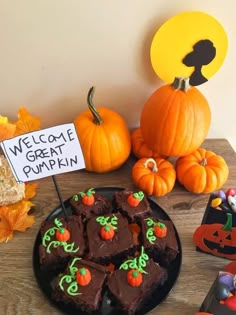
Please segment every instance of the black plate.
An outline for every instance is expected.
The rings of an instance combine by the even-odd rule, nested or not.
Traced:
[[[63,303],[57,303],[51,299],[52,287],[53,279],[55,279],[56,273],[51,272],[40,269],[39,256],[39,246],[41,242],[40,232],[38,233],[35,242],[33,252],[33,268],[38,285],[49,300],[56,307],[66,314],[71,315],[86,315],[88,314]],[[155,290],[150,298],[146,302],[145,300],[141,310],[134,315],[145,314],[153,309],[165,300],[173,287],[177,279],[181,269],[182,251],[180,239],[177,231],[174,225],[177,240],[179,248],[179,252],[176,258],[169,266],[167,270],[168,274],[168,278],[162,287]],[[107,294],[105,293],[100,310],[97,314],[106,315],[121,315],[121,311],[111,305]],[[165,220],[171,220],[165,211],[155,202],[150,198],[148,198],[151,207],[153,211],[153,216]],[[95,188],[96,192],[100,193],[109,198],[111,198],[115,191],[122,190],[124,188],[110,187],[104,187],[100,188]],[[61,205],[50,213],[46,220],[52,220],[56,217],[64,216]],[[64,202],[64,205],[68,215],[72,213],[72,210],[69,204],[69,199]]]

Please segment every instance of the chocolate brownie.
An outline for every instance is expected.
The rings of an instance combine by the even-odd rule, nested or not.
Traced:
[[[80,216],[73,215],[69,216],[67,220],[63,218],[56,218],[52,221],[44,221],[41,227],[40,231],[42,242],[39,247],[39,252],[40,262],[41,266],[54,269],[65,265],[71,256],[82,256],[85,251],[84,230],[81,218]]]
[[[145,194],[141,191],[139,191],[135,192],[131,190],[126,189],[124,190],[118,191],[114,193],[113,200],[113,204],[114,208],[128,218],[129,222],[133,222],[132,223],[136,222],[137,218],[143,217],[152,214],[152,210]],[[135,203],[135,199],[139,199],[139,203],[136,205]],[[131,201],[127,200],[130,199],[128,198],[132,199]],[[133,199],[134,201],[133,203],[132,201]]]
[[[146,251],[150,257],[154,259],[154,261],[158,262],[162,265],[165,266],[169,265],[170,262],[174,260],[178,253],[178,245],[176,236],[174,228],[172,222],[168,220],[164,220],[158,219],[154,217],[148,217],[140,220],[141,228],[140,238],[143,245]]]
[[[70,200],[70,204],[72,208],[77,215],[81,215],[85,220],[87,220],[93,216],[96,215],[101,215],[105,214],[110,213],[112,212],[112,208],[111,201],[107,198],[101,194],[97,193],[96,192],[92,187],[85,192],[81,192],[77,194],[74,195]]]
[[[134,257],[126,261],[121,265],[119,269],[115,270],[109,277],[107,283],[108,288],[110,296],[112,302],[115,303],[117,308],[119,308],[127,314],[133,314],[140,309],[143,305],[144,301],[147,302],[147,299],[151,297],[151,295],[156,288],[163,285],[167,278],[167,273],[165,269],[161,267],[151,259],[148,256],[142,249],[141,253],[138,257]]]
[[[134,243],[133,236],[128,224],[128,220],[119,213],[116,213],[104,216],[100,216],[94,217],[89,220],[87,224],[87,230],[88,248],[89,250],[88,257],[93,260],[100,263],[107,263],[111,262],[117,264],[128,255],[132,254],[135,251],[136,247]]]
[[[84,260],[77,257],[71,259],[65,271],[58,276],[55,281],[55,286],[53,290],[52,297],[55,301],[62,302],[66,304],[69,304],[78,309],[89,313],[95,311],[99,309],[104,289],[105,282],[107,275],[107,271],[105,266],[99,265],[93,262]]]

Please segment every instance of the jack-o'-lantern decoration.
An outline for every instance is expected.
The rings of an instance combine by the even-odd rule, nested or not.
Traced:
[[[213,255],[234,260],[236,260],[236,227],[232,227],[232,214],[227,212],[227,219],[225,225],[219,223],[207,224],[203,224],[196,229],[193,236],[193,240],[195,244],[198,248],[204,252],[209,253]]]

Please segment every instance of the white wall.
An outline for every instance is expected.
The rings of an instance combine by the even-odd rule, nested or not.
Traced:
[[[17,112],[20,106],[24,106],[35,116],[41,116],[43,128],[56,124],[72,121],[75,116],[86,108],[86,98],[88,90],[92,85],[96,86],[95,99],[95,104],[106,106],[117,111],[123,115],[131,128],[138,126],[142,106],[151,93],[162,84],[152,69],[149,58],[149,50],[151,41],[158,28],[169,18],[178,13],[191,10],[203,11],[215,17],[223,26],[228,35],[229,47],[225,62],[216,74],[206,83],[199,88],[207,98],[210,104],[212,112],[212,122],[208,137],[227,138],[236,150],[236,109],[234,80],[236,76],[236,0],[100,0],[0,0],[0,114],[15,120]]]

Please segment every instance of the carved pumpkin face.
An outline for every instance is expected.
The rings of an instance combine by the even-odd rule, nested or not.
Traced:
[[[225,225],[217,223],[213,224],[204,224],[198,227],[194,233],[193,240],[196,246],[203,251],[211,254],[217,256],[227,258],[232,260],[236,260],[236,227],[232,227],[232,214],[227,213],[227,221]]]

